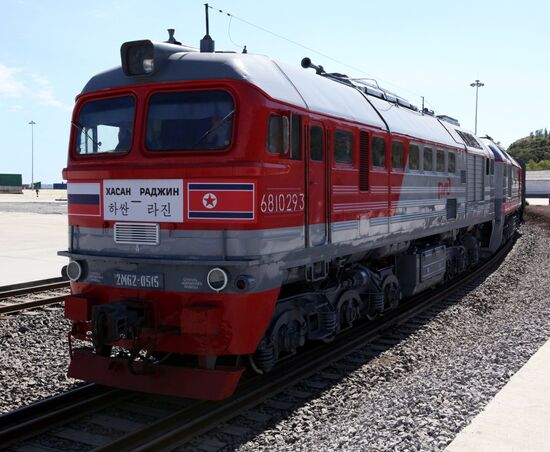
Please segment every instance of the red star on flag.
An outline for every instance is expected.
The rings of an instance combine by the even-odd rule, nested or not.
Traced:
[[[206,193],[208,194],[205,194],[202,201],[205,208],[211,209],[215,207],[217,203],[217,198],[214,194],[210,193]]]

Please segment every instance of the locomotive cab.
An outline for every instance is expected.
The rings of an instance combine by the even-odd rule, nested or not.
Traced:
[[[252,353],[269,323],[281,283],[277,262],[265,262],[261,255],[265,233],[259,229],[257,198],[265,169],[257,151],[268,144],[281,150],[288,127],[268,131],[268,99],[240,77],[228,78],[208,66],[222,67],[225,60],[214,54],[202,55],[180,46],[139,41],[122,45],[122,66],[93,78],[78,98],[73,115],[68,165],[63,174],[68,180],[70,250],[60,253],[69,257],[72,294],[66,299],[65,316],[73,321],[71,338],[91,341],[92,349],[73,350],[69,376],[147,391],[163,390],[167,393],[200,398],[224,398],[232,392],[242,372],[238,357]],[[211,76],[195,80],[203,69]],[[184,386],[173,384],[175,377],[185,382]],[[195,54],[195,60],[189,63],[185,59]]]

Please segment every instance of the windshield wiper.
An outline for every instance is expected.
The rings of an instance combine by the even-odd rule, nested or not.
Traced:
[[[71,120],[71,125],[78,129],[77,130],[81,131],[83,130],[87,138],[95,145],[96,145],[98,150],[102,146],[102,142],[94,140],[89,134],[89,129],[87,130],[85,130],[84,126],[81,125],[72,121]]]
[[[208,135],[216,130],[222,125],[226,123],[228,119],[230,119],[233,115],[235,111],[234,109],[231,111],[216,124],[204,133],[192,146],[193,148],[203,141]]]

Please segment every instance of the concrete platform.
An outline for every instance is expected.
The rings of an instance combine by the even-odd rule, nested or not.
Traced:
[[[510,380],[486,407],[455,439],[445,450],[449,452],[522,452],[526,451],[535,452],[550,451],[550,341],[548,341]]]
[[[530,206],[531,205],[549,205],[550,201],[548,198],[528,198],[526,199]]]
[[[35,192],[25,191],[24,195],[10,194],[0,194],[0,286],[60,276],[62,266],[67,264],[67,258],[57,256],[57,251],[67,249],[68,233],[66,210],[66,201],[60,201],[67,196],[65,191],[41,190],[37,200]]]

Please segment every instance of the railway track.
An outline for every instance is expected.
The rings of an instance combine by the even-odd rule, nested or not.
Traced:
[[[231,398],[221,402],[197,401],[139,394],[89,385],[87,390],[103,392],[107,395],[90,396],[89,400],[75,398],[74,404],[70,403],[70,392],[60,409],[55,407],[57,398],[48,399],[0,417],[0,444],[9,445],[11,450],[35,450],[41,446],[83,450],[122,451],[136,450],[145,451],[171,450],[182,445],[189,445],[194,438],[207,432],[297,385],[321,388],[329,386],[373,357],[397,343],[404,337],[411,334],[440,312],[455,303],[466,293],[476,287],[486,275],[497,267],[513,245],[512,240],[494,256],[457,281],[412,298],[399,307],[390,318],[382,318],[374,322],[362,323],[336,337],[332,343],[311,345],[302,352],[285,360],[271,374],[246,378]],[[313,392],[294,388],[291,393],[299,399],[307,399]],[[291,405],[275,401],[270,404],[281,410],[288,409]],[[212,440],[210,448],[225,447],[217,440]],[[229,428],[233,433],[246,430],[237,425]],[[328,367],[339,369],[341,373],[323,371]],[[33,412],[35,405],[40,405],[43,414]],[[261,418],[266,415],[256,411],[255,416]],[[326,381],[320,381],[317,375],[323,375]]]
[[[16,441],[21,441],[45,430],[50,429],[59,423],[65,422],[72,417],[83,415],[92,410],[100,409],[103,404],[110,403],[123,392],[118,390],[92,384],[87,384],[69,391],[32,404],[26,407],[20,408],[0,417],[0,443],[5,447]]]
[[[53,278],[49,279],[41,280],[26,283],[0,287],[0,315],[5,314],[12,314],[20,312],[24,310],[41,307],[56,303],[62,302],[67,292],[63,290],[69,287],[69,281],[64,278]]]

